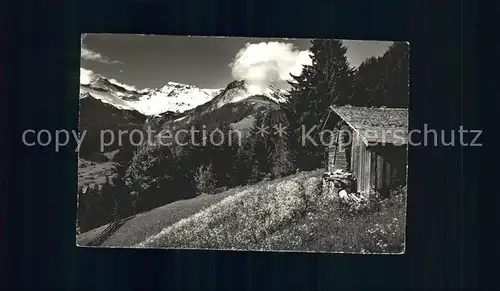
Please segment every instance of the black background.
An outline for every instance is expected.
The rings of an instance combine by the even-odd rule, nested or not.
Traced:
[[[480,67],[486,63],[478,59],[487,52],[478,50],[477,28],[480,22],[478,3],[454,1],[211,1],[67,0],[60,1],[13,2],[2,8],[2,19],[7,21],[0,33],[0,45],[7,49],[7,54],[2,54],[0,85],[2,92],[1,118],[2,174],[0,189],[2,194],[0,232],[3,278],[0,283],[10,290],[192,290],[303,290],[421,288],[471,288],[485,286],[496,269],[481,259],[484,254],[494,261],[498,252],[486,246],[484,234],[499,228],[486,228],[485,220],[494,210],[478,210],[479,201],[494,205],[498,191],[487,191],[486,187],[496,182],[489,168],[482,165],[487,157],[485,148],[435,147],[411,148],[409,152],[409,195],[406,254],[396,256],[159,250],[89,249],[75,248],[76,164],[75,142],[56,154],[53,147],[25,147],[20,140],[24,129],[77,130],[80,32],[100,32],[288,37],[313,37],[410,41],[411,74],[410,127],[422,129],[425,122],[432,128],[450,130],[463,125],[467,129],[476,129],[486,124],[480,117],[496,117],[494,106],[484,106],[485,96],[477,92]],[[485,133],[479,141],[485,143]]]

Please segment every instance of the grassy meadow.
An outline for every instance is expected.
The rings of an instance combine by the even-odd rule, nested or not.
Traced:
[[[323,170],[305,172],[272,181],[263,181],[254,185],[235,188],[221,194],[228,197],[188,217],[183,218],[133,246],[149,248],[179,248],[286,251],[381,253],[404,253],[406,206],[406,189],[397,190],[389,199],[372,201],[367,205],[355,206],[347,205],[322,192],[322,178]]]

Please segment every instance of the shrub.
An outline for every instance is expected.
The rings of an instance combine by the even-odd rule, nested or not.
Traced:
[[[197,172],[194,177],[198,194],[214,194],[216,189],[217,181],[216,181],[214,173],[213,174],[211,163],[207,166],[203,165],[199,167],[198,166]]]

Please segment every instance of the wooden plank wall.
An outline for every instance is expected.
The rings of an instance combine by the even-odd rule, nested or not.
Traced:
[[[328,154],[327,171],[332,172],[334,171],[334,160],[335,156],[336,146],[331,146],[329,147],[328,148]]]
[[[377,154],[374,152],[370,151],[371,166],[370,169],[370,189],[376,189],[377,187]]]
[[[364,143],[362,143],[360,149],[361,147],[362,156],[361,154],[362,159],[362,163],[360,171],[361,171],[361,176],[363,177],[361,187],[362,192],[368,194],[370,191],[370,184],[371,172],[370,174],[371,166],[371,157],[370,152],[367,148]]]
[[[367,148],[363,141],[357,132],[353,132],[353,137],[351,151],[351,166],[352,172],[357,181],[357,191],[366,195],[370,193],[374,190],[378,191],[383,195],[387,195],[389,188],[395,183],[394,178],[399,180],[400,183],[406,184],[406,148],[402,147],[395,147],[391,146],[375,148]]]
[[[371,164],[372,157],[370,152],[365,145],[358,133],[354,131],[353,135],[352,148],[351,167],[353,174],[357,180],[357,191],[361,193],[367,194],[370,190],[372,177],[371,172],[372,167]]]
[[[383,189],[389,190],[391,185],[391,181],[392,175],[393,165],[388,161],[390,160],[385,159],[384,162],[384,170]]]
[[[383,195],[387,195],[389,190],[397,178],[400,183],[406,183],[406,152],[405,148],[399,147],[367,148],[356,131],[353,135],[351,166],[352,171],[357,180],[357,191],[361,193],[368,194],[374,190],[378,191]]]
[[[383,195],[387,195],[387,192],[395,182],[394,179],[399,179],[399,183],[406,184],[406,149],[402,147],[397,147],[387,146],[389,147],[379,148],[371,150],[371,158],[372,162],[371,171],[371,176],[373,179],[371,182],[371,188],[377,190]]]
[[[359,136],[357,132],[354,132],[352,136],[353,140],[352,139],[351,152],[351,170],[355,178],[358,179],[359,175]],[[359,192],[359,181],[357,185],[358,190]]]
[[[382,190],[383,186],[383,181],[384,175],[383,177],[384,172],[383,169],[384,163],[384,159],[382,155],[378,152],[374,152],[374,153],[376,156],[376,168],[375,166],[376,172],[376,185],[375,190],[380,191]]]
[[[335,128],[334,131],[333,136],[335,144],[327,146],[327,150],[326,157],[327,161],[326,166],[326,171],[332,172],[338,169],[342,169],[349,170],[349,165],[347,164],[346,149],[340,146],[338,137],[339,133],[338,128]]]
[[[335,169],[335,161],[338,154],[338,142],[337,138],[338,132],[337,128],[333,128],[333,133],[331,137],[333,140],[328,141],[331,143],[327,148],[327,167],[326,167],[328,172],[333,172]]]

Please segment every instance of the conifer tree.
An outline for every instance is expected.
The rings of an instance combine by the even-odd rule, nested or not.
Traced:
[[[311,41],[312,63],[313,77],[311,85],[314,89],[313,108],[318,115],[318,125],[326,118],[327,112],[327,108],[331,105],[343,105],[348,104],[353,92],[353,86],[354,70],[351,68],[346,56],[347,48],[340,40],[328,40],[319,39]]]
[[[100,202],[98,190],[95,185],[88,185],[84,193],[82,188],[79,194],[80,200],[79,199],[78,218],[79,225],[81,228],[82,232],[84,232],[94,228],[98,226],[99,220],[99,206]]]
[[[270,110],[259,110],[256,115],[250,131],[250,136],[248,137],[249,147],[248,147],[250,151],[249,156],[250,167],[251,169],[250,182],[253,183],[261,180],[266,174],[271,173],[271,157],[274,145],[273,143],[272,136],[273,124]]]
[[[319,142],[320,129],[328,116],[328,106],[333,105],[341,105],[348,104],[353,97],[354,71],[348,63],[346,55],[347,48],[338,40],[312,40],[310,49],[312,62],[311,66],[304,66],[302,73],[298,76],[292,76],[291,87],[287,102],[282,106],[288,121],[291,141],[289,143],[293,149],[297,166],[304,170],[317,168],[321,166],[324,158],[324,148]],[[302,141],[303,133],[313,130],[311,136],[316,143]]]
[[[401,42],[394,42],[389,48],[384,57],[387,63],[386,79],[388,91],[388,96],[386,100],[385,105],[389,107],[408,107],[409,101],[409,47],[407,43]]]
[[[353,105],[370,107],[373,106],[378,107],[382,106],[391,107],[408,107],[409,97],[409,48],[407,44],[403,42],[396,42],[391,45],[386,53],[380,57],[371,57],[364,61],[357,69],[355,79],[355,95]]]
[[[172,185],[175,173],[179,166],[177,157],[171,147],[162,145],[153,145],[141,148],[134,157],[130,165],[126,170],[125,181],[126,186],[130,188],[133,201],[136,208],[135,211],[142,211],[154,208],[176,200],[176,195],[181,195],[182,193],[168,191]]]
[[[78,189],[78,201],[77,218],[77,222],[80,229],[80,231],[84,232],[84,231],[88,230],[88,214],[89,216],[88,207],[88,199],[83,190],[83,187],[82,187]]]
[[[198,194],[214,194],[214,190],[215,190],[217,186],[217,182],[216,177],[213,172],[213,169],[211,164],[210,164],[206,166],[204,165],[200,166],[197,170],[197,172],[194,178],[198,192]]]
[[[110,180],[109,176],[106,176],[106,180],[101,189],[100,190],[101,202],[99,206],[100,210],[100,220],[101,218],[100,224],[104,224],[109,222],[112,220],[117,218],[117,213],[114,213],[113,210],[116,206],[116,199],[114,196],[114,190]]]
[[[212,138],[209,137],[209,143],[208,141],[210,162],[217,183],[217,187],[228,186],[232,186],[233,181],[231,177],[233,173],[233,167],[239,143],[239,137],[232,126],[227,122],[220,122],[213,132]]]
[[[248,138],[243,141],[243,143],[237,150],[233,167],[233,176],[232,174],[233,181],[233,185],[242,185],[247,184],[250,178],[252,172],[253,150],[252,141]]]
[[[279,178],[293,173],[296,169],[296,165],[294,160],[294,156],[290,148],[287,137],[286,135],[277,139],[274,143],[273,151],[272,151],[270,160],[271,162],[271,172],[274,178]]]

